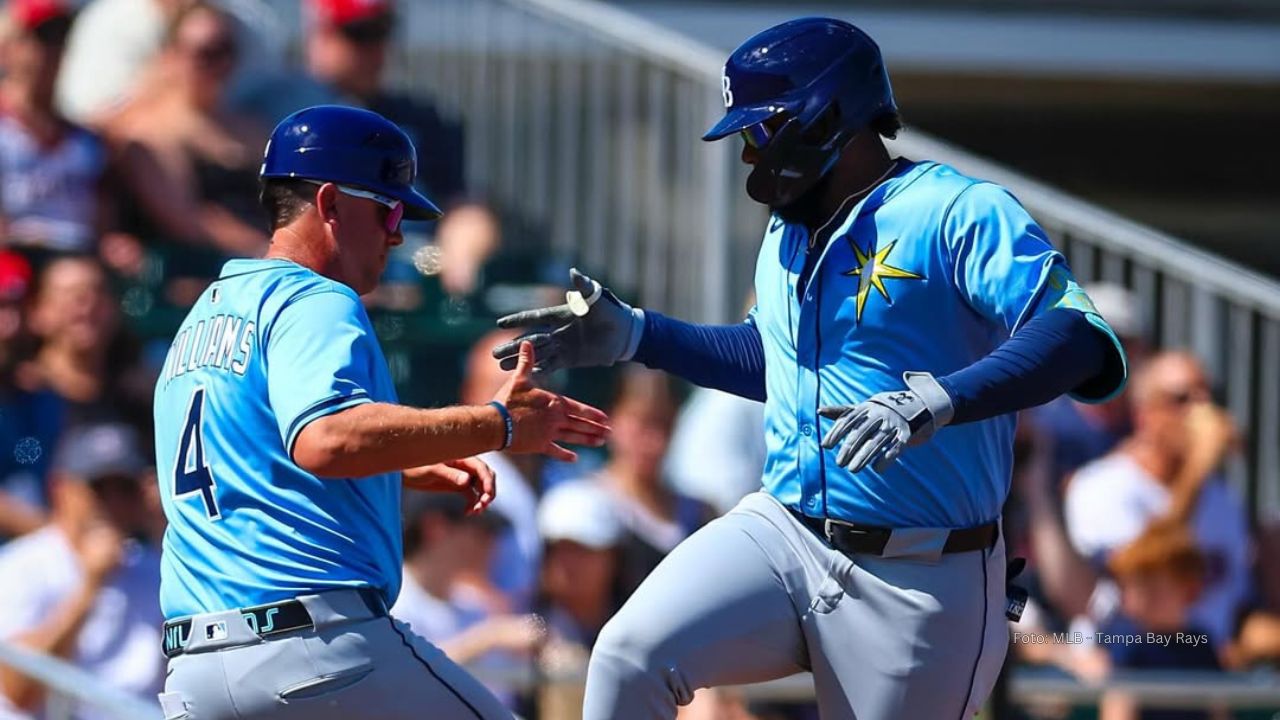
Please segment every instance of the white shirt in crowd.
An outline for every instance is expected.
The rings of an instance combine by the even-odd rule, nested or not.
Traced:
[[[665,465],[664,473],[677,491],[711,505],[720,514],[733,508],[745,495],[760,489],[766,451],[764,433],[763,404],[720,391],[700,388],[693,392],[677,420]]]
[[[106,580],[78,635],[72,661],[108,686],[142,697],[153,697],[163,688],[165,660],[161,651],[161,627],[163,620],[159,604],[160,554],[155,548],[129,541],[120,566]],[[7,640],[45,622],[51,612],[80,589],[84,577],[77,557],[63,532],[54,526],[48,526],[11,541],[0,552],[0,639]],[[0,720],[31,717],[15,709],[0,695]],[[80,720],[104,717],[85,707],[75,715]]]
[[[1115,550],[1137,538],[1150,522],[1168,511],[1172,498],[1169,490],[1124,453],[1114,453],[1079,468],[1067,487],[1065,517],[1068,534],[1076,550],[1087,558]],[[1247,598],[1251,586],[1250,566],[1251,546],[1243,503],[1234,489],[1221,477],[1208,479],[1201,492],[1191,520],[1191,527],[1208,562],[1209,576],[1201,597],[1192,610],[1192,622],[1210,634],[1216,645],[1231,637],[1239,610]],[[1102,613],[1116,604],[1116,589],[1110,581],[1098,583],[1093,604]]]

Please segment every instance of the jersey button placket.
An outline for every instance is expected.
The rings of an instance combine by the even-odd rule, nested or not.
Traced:
[[[817,434],[817,420],[816,411],[819,393],[819,387],[817,370],[819,345],[817,306],[815,302],[816,294],[811,280],[810,287],[806,289],[800,309],[797,355],[799,369],[796,402],[796,426],[801,434],[797,439],[797,456],[800,473],[801,492],[806,513],[812,515],[821,514],[822,500],[821,451]]]

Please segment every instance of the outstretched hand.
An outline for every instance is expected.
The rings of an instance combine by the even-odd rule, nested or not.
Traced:
[[[509,451],[519,453],[537,453],[568,462],[577,461],[577,454],[562,445],[572,444],[596,447],[603,445],[611,431],[606,414],[597,408],[537,387],[533,381],[533,374],[536,364],[534,344],[526,340],[519,344],[515,371],[494,399],[504,405],[512,417],[514,431]]]
[[[491,468],[479,458],[471,457],[408,469],[403,472],[403,486],[410,489],[431,492],[448,492],[460,494],[468,501],[467,514],[476,514],[488,507],[496,497],[496,478]]]
[[[532,342],[537,358],[532,369],[538,374],[566,368],[606,366],[629,359],[634,352],[644,328],[643,313],[622,302],[610,291],[594,280],[573,268],[570,273],[572,289],[567,292],[565,304],[519,312],[499,318],[498,324],[502,329],[531,328],[535,331],[493,349],[493,355],[505,370],[512,370],[517,364],[519,347],[524,342]]]

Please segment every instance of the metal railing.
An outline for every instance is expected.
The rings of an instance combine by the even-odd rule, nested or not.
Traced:
[[[163,716],[157,701],[137,698],[107,684],[90,673],[68,662],[0,640],[0,665],[7,665],[36,680],[47,689],[48,696],[42,717],[46,720],[67,720],[75,716],[77,708],[83,705],[95,708],[99,714],[122,720],[160,720]]]
[[[616,8],[591,0],[435,0],[406,8],[406,52],[399,67],[400,82],[460,115],[467,127],[468,174],[474,186],[547,228],[555,248],[647,305],[696,321],[734,320],[749,289],[765,213],[743,193],[745,172],[733,143],[702,143],[698,135],[723,113],[718,85],[725,53]],[[965,152],[910,128],[892,148],[902,156],[940,160],[1010,188],[1065,251],[1081,281],[1110,280],[1133,289],[1159,346],[1191,348],[1205,360],[1246,436],[1248,451],[1228,468],[1232,480],[1244,487],[1255,510],[1280,511],[1280,283]]]

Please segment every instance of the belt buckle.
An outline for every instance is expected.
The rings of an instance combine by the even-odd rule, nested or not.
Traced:
[[[823,527],[823,533],[828,541],[833,541],[834,529],[838,527],[849,533],[863,535],[871,535],[871,530],[857,526],[856,524],[832,518],[824,518]]]
[[[836,525],[845,524],[830,518],[824,518],[823,525],[823,535],[829,542],[833,542],[833,529]]]
[[[854,537],[865,538],[878,538],[882,540],[876,550],[872,551],[863,550],[858,552],[880,555],[889,541],[893,530],[883,528],[860,526],[856,524],[832,518],[824,518],[823,531],[829,543],[835,548],[847,553],[853,551],[846,549],[849,547],[848,543],[837,543],[835,537],[835,529],[840,527],[846,535],[846,540]]]

